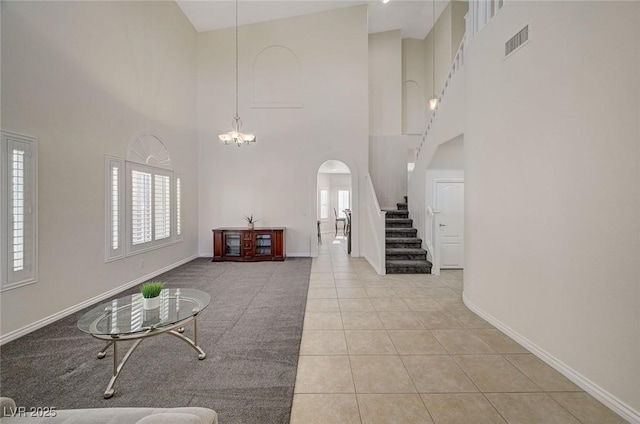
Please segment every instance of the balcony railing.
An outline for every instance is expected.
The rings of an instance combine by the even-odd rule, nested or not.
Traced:
[[[469,11],[465,16],[466,32],[453,60],[443,86],[439,94],[437,105],[430,118],[423,134],[421,143],[416,152],[416,160],[419,156],[422,148],[425,143],[429,132],[437,116],[438,109],[444,98],[452,78],[455,74],[464,64],[464,55],[466,49],[474,35],[483,28],[486,24],[505,4],[505,0],[469,0]]]

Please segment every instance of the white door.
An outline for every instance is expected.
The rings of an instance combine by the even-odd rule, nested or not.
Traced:
[[[459,269],[464,267],[464,182],[458,181],[454,182],[436,181],[436,196],[434,204],[436,208],[438,223],[437,234],[438,240],[440,268]]]

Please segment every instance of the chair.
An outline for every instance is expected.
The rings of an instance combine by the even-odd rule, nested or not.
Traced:
[[[338,227],[338,222],[342,222],[343,226],[343,234],[347,235],[346,234],[346,218],[339,218],[337,212],[337,211],[334,207],[335,223],[335,234],[337,237]]]

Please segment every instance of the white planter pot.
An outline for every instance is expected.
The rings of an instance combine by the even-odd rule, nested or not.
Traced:
[[[154,309],[159,308],[160,304],[160,296],[155,296],[157,297],[149,298],[143,298],[143,309]]]

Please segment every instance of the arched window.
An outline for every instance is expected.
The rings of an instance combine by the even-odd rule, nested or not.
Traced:
[[[128,255],[145,251],[172,243],[182,239],[182,177],[174,174],[169,153],[161,139],[149,131],[140,131],[133,136],[127,150],[126,161],[112,157],[106,157],[107,214],[106,261],[113,260]]]

